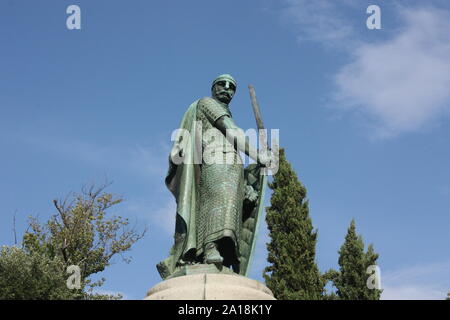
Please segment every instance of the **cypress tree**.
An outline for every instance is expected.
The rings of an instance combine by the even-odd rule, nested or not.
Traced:
[[[337,294],[340,299],[347,300],[378,300],[381,294],[381,290],[375,289],[370,289],[367,285],[368,280],[371,275],[366,273],[368,266],[375,265],[378,258],[378,254],[374,252],[373,245],[369,245],[367,252],[364,252],[364,243],[361,235],[357,235],[356,230],[355,221],[352,220],[343,244],[339,251],[339,261],[340,271],[335,273],[333,281],[334,285],[337,289]]]
[[[290,164],[286,159],[284,149],[280,149],[279,160],[279,169],[269,186],[273,191],[270,202],[271,206],[266,208],[266,220],[271,240],[267,245],[269,266],[265,268],[264,273],[266,284],[272,291],[277,299],[290,300],[321,299],[324,291],[324,281],[321,276],[315,261],[315,251],[317,239],[317,231],[313,230],[305,188],[298,179]]]
[[[367,252],[365,253],[365,257],[366,279],[371,276],[371,275],[367,273],[367,268],[370,266],[378,265],[377,264],[376,262],[379,256],[374,250],[373,245],[374,244],[369,244]],[[379,300],[382,292],[382,290],[376,289],[369,289],[367,285],[367,279],[366,282],[366,300]]]

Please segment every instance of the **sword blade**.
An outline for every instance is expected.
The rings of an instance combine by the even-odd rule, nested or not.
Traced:
[[[254,87],[251,85],[248,86],[253,110],[258,130],[260,141],[259,141],[261,145],[261,149],[267,149],[268,144],[267,143],[267,139],[265,130],[261,114]]]

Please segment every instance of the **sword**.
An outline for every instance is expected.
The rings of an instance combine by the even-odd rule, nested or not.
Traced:
[[[259,198],[256,206],[256,210],[252,209],[251,215],[254,216],[255,225],[252,229],[254,230],[253,237],[252,237],[247,266],[245,266],[245,276],[248,276],[249,267],[253,259],[255,248],[256,240],[256,234],[259,229],[259,225],[261,218],[262,212],[264,209],[264,200],[265,190],[267,185],[268,167],[262,166],[256,161],[257,165],[259,168],[259,177],[256,177],[258,181],[257,186]],[[268,150],[266,133],[263,122],[258,102],[256,98],[254,87],[252,85],[248,85],[253,110],[259,134],[259,142],[261,146],[260,150],[257,152],[265,152]]]
[[[259,141],[261,145],[261,149],[264,151],[269,150],[267,141],[266,132],[264,127],[260,110],[258,102],[256,96],[254,87],[252,85],[248,85],[253,110],[258,130],[260,139]]]

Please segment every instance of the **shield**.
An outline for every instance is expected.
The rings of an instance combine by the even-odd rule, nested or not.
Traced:
[[[262,167],[257,164],[251,164],[244,169],[244,175],[247,185],[251,185],[258,195],[257,201],[253,203],[250,203],[244,200],[242,216],[243,220],[241,238],[239,241],[240,262],[239,275],[247,276],[250,268],[254,252],[259,227],[259,223],[261,218],[264,204],[264,197],[267,181],[267,175],[262,174]]]

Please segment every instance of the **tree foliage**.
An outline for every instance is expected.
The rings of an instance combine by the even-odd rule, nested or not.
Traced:
[[[370,276],[367,272],[369,266],[375,265],[379,255],[375,253],[372,243],[368,247],[367,252],[364,252],[364,243],[361,235],[357,235],[355,221],[352,220],[343,244],[339,251],[339,261],[340,271],[331,270],[327,273],[337,290],[336,294],[340,300],[379,300],[382,290],[368,287],[367,283]]]
[[[128,219],[117,216],[108,215],[109,209],[118,204],[124,199],[104,191],[106,184],[100,187],[91,186],[83,188],[81,194],[71,194],[63,201],[53,200],[57,214],[52,215],[48,221],[42,224],[35,217],[30,217],[28,230],[24,234],[22,242],[22,248],[12,247],[3,247],[0,256],[0,276],[1,280],[0,293],[0,298],[9,299],[115,299],[121,297],[93,293],[94,288],[103,285],[105,278],[94,282],[91,277],[102,271],[111,264],[114,256],[120,255],[123,261],[130,263],[130,259],[123,254],[130,250],[133,244],[144,236],[146,229],[140,232],[135,228],[130,228]],[[77,265],[81,271],[81,288],[69,290],[66,285],[66,281],[69,275],[65,272],[70,265]],[[22,270],[14,275],[16,269]]]
[[[3,246],[0,251],[0,299],[44,299],[48,300],[53,299],[70,299],[79,294],[79,292],[72,292],[67,288],[65,276],[63,272],[64,264],[62,260],[57,258],[53,259],[35,252],[28,252],[18,247],[11,247]]]
[[[269,186],[273,191],[270,202],[271,206],[266,209],[266,219],[271,241],[267,244],[269,266],[265,268],[264,273],[266,284],[272,291],[277,299],[288,300],[322,299],[325,281],[321,276],[315,261],[315,251],[317,239],[317,231],[313,230],[313,226],[311,221],[305,187],[300,182],[290,164],[286,159],[284,149],[280,149],[279,169]]]

